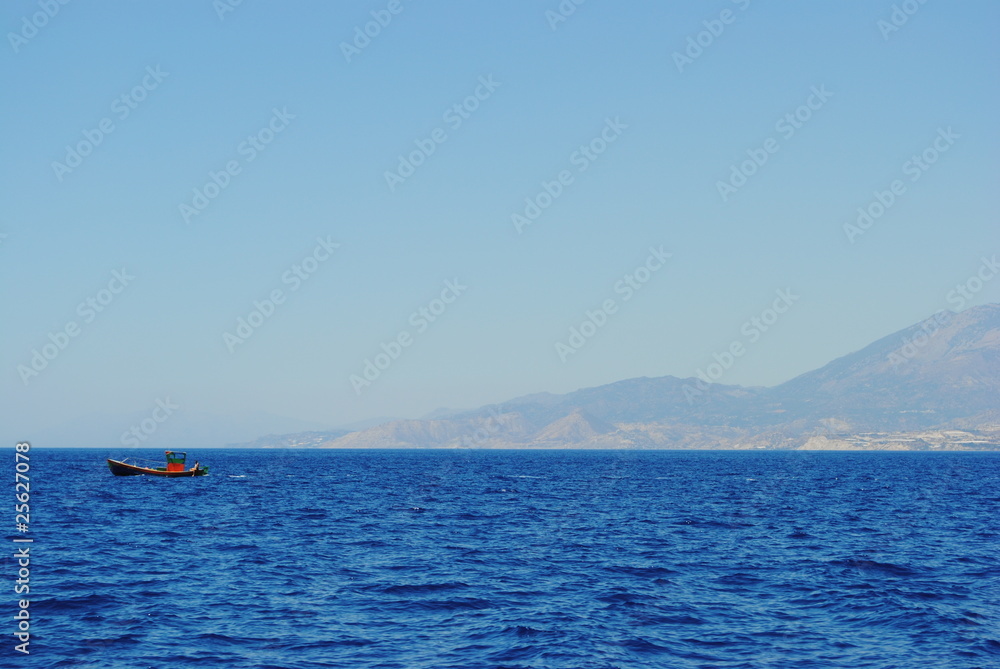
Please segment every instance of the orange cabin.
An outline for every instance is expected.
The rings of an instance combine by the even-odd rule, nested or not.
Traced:
[[[166,451],[166,472],[184,471],[186,459],[186,452],[180,452]]]

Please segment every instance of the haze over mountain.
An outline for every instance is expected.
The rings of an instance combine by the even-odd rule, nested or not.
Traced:
[[[393,421],[310,445],[334,448],[764,448],[995,448],[1000,442],[1000,305],[989,304],[956,314],[945,311],[808,373],[771,388],[707,384],[707,379],[666,377],[630,379],[560,395],[539,393],[471,411],[436,411],[432,419]],[[290,443],[288,436],[275,438]]]
[[[261,434],[299,433],[324,429],[326,425],[257,411],[225,416],[190,408],[165,395],[144,412],[91,414],[56,424],[31,435],[32,445],[47,447],[85,447],[190,448],[220,447],[230,442],[253,440]],[[347,430],[341,430],[330,435],[344,434]]]

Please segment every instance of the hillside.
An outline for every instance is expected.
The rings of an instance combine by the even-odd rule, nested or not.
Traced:
[[[732,386],[672,377],[630,379],[564,394],[540,393],[513,399],[498,406],[458,412],[438,411],[431,420],[397,420],[313,444],[329,448],[781,448],[945,449],[1000,448],[1000,305],[991,304],[958,313],[943,312],[780,385],[769,388]]]

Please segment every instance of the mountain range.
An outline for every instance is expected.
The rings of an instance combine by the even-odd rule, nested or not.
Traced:
[[[713,383],[707,378],[636,378],[559,395],[540,393],[469,411],[438,411],[426,419],[392,421],[345,433],[309,433],[266,437],[242,446],[286,446],[340,448],[755,448],[945,450],[1000,449],[1000,305],[990,304],[955,313],[942,311],[921,322],[879,340],[862,349],[774,387],[746,387]]]

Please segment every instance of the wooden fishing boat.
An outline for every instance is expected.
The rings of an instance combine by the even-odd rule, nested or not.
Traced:
[[[165,467],[147,467],[107,458],[107,463],[112,474],[116,476],[123,476],[146,475],[165,477],[184,477],[203,476],[208,474],[209,467],[200,465],[197,461],[190,469],[185,469],[186,453],[182,452],[166,451],[167,462]]]

